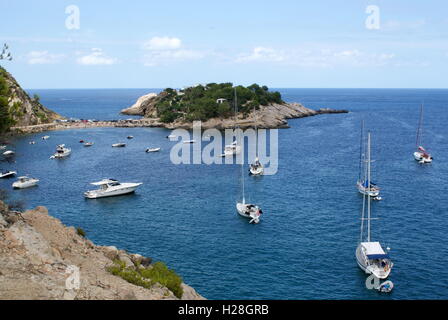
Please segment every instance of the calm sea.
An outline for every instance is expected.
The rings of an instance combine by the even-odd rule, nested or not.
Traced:
[[[82,227],[90,239],[100,245],[111,245],[164,261],[201,294],[210,299],[448,299],[448,270],[444,267],[448,256],[448,129],[448,90],[314,89],[280,89],[285,100],[299,102],[311,108],[327,107],[349,109],[349,114],[324,115],[289,121],[291,128],[279,131],[279,170],[276,176],[246,177],[248,197],[262,206],[265,212],[262,223],[253,226],[235,213],[235,203],[239,196],[239,167],[234,165],[173,165],[169,159],[171,143],[165,138],[169,131],[157,128],[106,128],[49,132],[50,140],[43,141],[40,134],[21,137],[11,141],[17,154],[15,163],[0,162],[2,169],[17,169],[20,173],[38,177],[41,181],[38,187],[19,191],[11,191],[11,180],[0,180],[0,187],[10,190],[13,198],[26,200],[27,207],[44,205],[66,224]],[[356,265],[355,251],[359,237],[361,204],[362,199],[355,187],[358,171],[360,122],[363,118],[372,134],[373,178],[382,188],[383,201],[372,204],[372,215],[380,219],[372,221],[372,238],[391,248],[390,253],[395,264],[390,278],[395,284],[394,292],[387,296],[365,289],[365,276]],[[38,93],[46,106],[68,117],[100,119],[129,118],[118,114],[119,110],[132,105],[140,95],[159,90],[143,89],[118,90],[30,90],[31,94]],[[96,200],[85,200],[82,193],[90,188],[89,183],[104,178],[114,178],[145,183],[134,195]],[[423,166],[417,164],[412,157],[419,114],[419,105],[423,100],[425,104],[424,124],[424,143],[434,155],[434,164]],[[70,158],[58,161],[48,159],[60,142],[74,149]],[[163,148],[160,153],[148,154],[143,151],[150,146]],[[127,148],[111,149],[111,143],[127,141]],[[80,139],[96,142],[92,148],[85,148],[79,143]],[[127,135],[134,135],[134,140],[126,141]],[[27,143],[32,140],[38,141],[34,146]]]

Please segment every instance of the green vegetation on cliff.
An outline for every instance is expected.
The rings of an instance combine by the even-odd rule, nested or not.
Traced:
[[[8,99],[9,95],[9,88],[8,84],[6,80],[6,70],[0,67],[0,135],[1,135],[8,131],[11,126],[15,123],[9,111]]]
[[[169,123],[181,117],[187,121],[201,120],[205,121],[211,118],[219,117],[226,118],[233,115],[234,88],[232,83],[210,83],[204,86],[200,85],[187,88],[179,91],[169,88],[165,89],[159,96],[160,98],[156,104],[157,112],[162,122]],[[267,105],[271,103],[284,103],[279,92],[270,92],[267,86],[260,87],[257,83],[248,87],[240,86],[236,87],[238,107],[238,111],[244,113],[250,112],[253,108],[257,109],[263,105]]]

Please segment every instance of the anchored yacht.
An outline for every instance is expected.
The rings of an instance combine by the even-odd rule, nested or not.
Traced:
[[[56,149],[56,153],[52,156],[51,155],[50,159],[58,159],[68,157],[71,153],[71,149],[65,147],[65,144],[60,144],[62,145],[58,145]]]
[[[16,175],[18,173],[15,171],[3,171],[5,172],[0,172],[0,178],[8,178]]]
[[[388,254],[383,249],[380,242],[371,241],[371,195],[367,193],[363,195],[363,202],[361,224],[361,233],[360,238],[361,240],[356,250],[356,258],[358,266],[367,274],[371,274],[380,279],[384,279],[388,277],[391,271],[393,264]],[[370,181],[370,132],[368,133],[367,152],[367,160],[366,175],[367,181]],[[365,240],[364,236],[364,230],[365,228],[364,221],[367,221],[367,236]],[[365,217],[366,205],[367,203],[367,217]]]
[[[18,189],[22,189],[31,187],[37,185],[37,183],[40,181],[37,179],[26,176],[21,176],[23,177],[19,177],[17,181],[15,181],[12,185],[13,188]]]
[[[368,160],[369,164],[373,161],[369,160],[365,159],[366,155],[364,149],[365,144],[364,143],[364,121],[362,121],[361,130],[360,154],[359,171],[359,176],[357,182],[357,188],[360,193],[364,195],[368,195],[375,198],[379,199],[380,189],[375,183],[365,176],[366,170],[366,165]]]
[[[134,192],[142,183],[121,183],[114,179],[105,179],[98,182],[91,183],[92,185],[99,186],[99,189],[95,190],[88,191],[84,193],[85,197],[92,199],[105,197],[116,196],[127,194]]]
[[[422,164],[430,163],[433,161],[433,157],[423,148],[422,144],[423,128],[422,130],[423,122],[423,105],[422,103],[420,110],[420,115],[418,127],[416,137],[416,149],[417,149],[413,154],[415,160]]]

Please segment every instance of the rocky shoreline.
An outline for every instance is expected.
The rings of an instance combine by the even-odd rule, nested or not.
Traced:
[[[260,109],[245,116],[240,115],[237,119],[237,125],[244,129],[254,127],[255,123],[253,119],[257,119],[256,124],[258,128],[273,129],[290,128],[287,119],[293,119],[314,116],[324,114],[348,113],[348,110],[321,109],[317,110],[313,110],[294,103],[295,104],[275,104],[261,107]],[[77,129],[84,129],[108,127],[126,128],[149,127],[157,127],[169,129],[183,128],[184,129],[192,129],[193,125],[191,122],[176,121],[172,123],[162,123],[159,118],[141,118],[141,119],[88,122],[56,122],[45,124],[10,127],[10,134],[27,134],[38,133],[47,131]],[[213,118],[202,123],[202,129],[216,128],[220,130],[234,127],[235,123],[234,118],[222,119]]]
[[[178,299],[169,289],[157,283],[148,289],[130,283],[121,278],[110,273],[107,269],[118,261],[131,270],[138,268],[152,268],[151,259],[137,254],[131,254],[112,246],[97,246],[83,236],[73,227],[66,227],[57,219],[48,215],[46,207],[38,207],[23,213],[10,211],[7,205],[0,201],[0,300],[50,299],[65,300],[172,300]],[[182,300],[200,300],[205,299],[192,288],[182,282]],[[69,278],[74,276],[73,270],[79,270],[79,286]]]

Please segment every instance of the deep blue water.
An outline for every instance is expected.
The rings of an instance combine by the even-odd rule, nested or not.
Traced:
[[[170,142],[165,138],[169,131],[156,128],[107,128],[50,132],[51,139],[44,141],[39,139],[42,134],[21,137],[11,141],[17,153],[16,163],[0,163],[6,169],[17,169],[20,174],[30,174],[42,180],[37,188],[10,192],[14,198],[26,199],[28,206],[44,205],[66,224],[82,227],[96,244],[112,245],[165,261],[202,295],[211,299],[448,299],[448,272],[445,266],[448,255],[448,195],[448,139],[447,120],[448,90],[280,89],[285,100],[301,102],[310,107],[347,108],[350,114],[324,115],[288,121],[292,128],[279,131],[279,170],[277,175],[247,179],[249,197],[261,205],[265,214],[260,225],[251,225],[235,213],[235,203],[239,195],[239,167],[234,165],[172,165],[169,159]],[[354,255],[359,237],[361,198],[355,187],[358,171],[360,122],[363,118],[372,134],[373,177],[382,188],[383,202],[373,203],[372,214],[380,219],[372,222],[373,238],[390,247],[395,266],[390,277],[396,287],[390,296],[382,296],[365,288],[365,276],[357,266]],[[153,90],[43,90],[37,92],[44,104],[65,115],[80,118],[116,118],[119,110],[132,104],[137,97]],[[97,200],[85,200],[81,194],[90,187],[88,183],[106,177],[114,177],[123,181],[140,181],[144,184],[135,195]],[[425,100],[424,140],[434,157],[434,164],[420,166],[413,159],[419,104]],[[69,159],[58,161],[48,159],[58,143],[65,143],[74,150]],[[146,154],[143,150],[149,146],[161,146],[163,151],[157,154]],[[77,142],[81,139],[96,141],[93,147],[85,148]],[[129,142],[127,148],[115,149],[109,145],[119,141]],[[10,189],[11,180],[1,180],[0,187]],[[136,137],[130,141],[124,139],[128,134]],[[29,140],[37,140],[36,145],[28,145]]]

